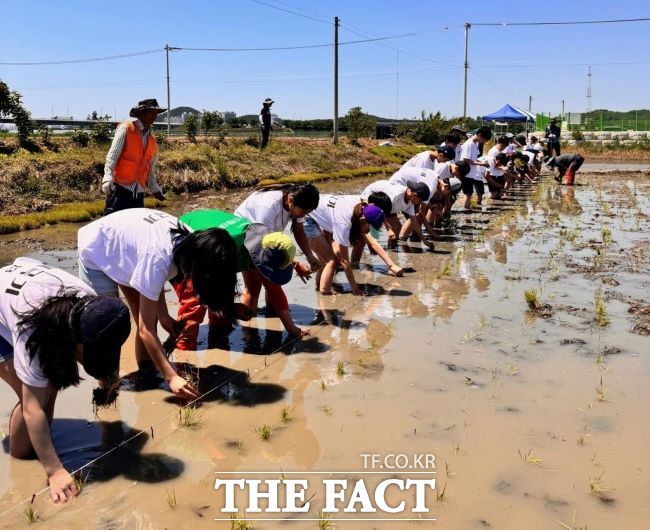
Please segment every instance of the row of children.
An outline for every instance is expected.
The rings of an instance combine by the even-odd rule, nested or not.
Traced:
[[[250,320],[256,313],[262,285],[265,289],[267,308],[271,307],[291,335],[302,336],[310,332],[294,324],[283,287],[294,273],[305,282],[314,274],[316,290],[323,295],[331,294],[335,272],[342,267],[354,295],[362,294],[352,271],[367,246],[384,261],[390,274],[401,276],[404,272],[378,242],[372,230],[387,229],[389,243],[414,236],[432,250],[434,227],[447,217],[461,188],[469,198],[474,189],[482,196],[478,170],[483,166],[490,190],[508,187],[506,168],[516,157],[507,158],[505,140],[501,137],[482,161],[479,152],[492,133],[482,127],[459,148],[454,130],[436,152],[426,151],[415,156],[390,178],[369,184],[359,195],[323,195],[311,184],[276,186],[256,190],[232,213],[219,210],[195,210],[178,218],[161,211],[143,208],[122,209],[88,224],[78,231],[79,277],[28,258],[20,258],[0,270],[0,376],[14,391],[18,399],[9,419],[10,455],[22,459],[36,454],[46,471],[53,500],[66,500],[77,493],[73,479],[63,466],[53,446],[50,429],[58,392],[81,381],[78,363],[115,399],[121,350],[131,331],[131,316],[135,324],[135,356],[140,372],[157,372],[166,380],[172,393],[182,399],[198,399],[199,390],[176,372],[158,335],[158,322],[178,349],[196,350],[198,331],[207,311],[212,325]],[[180,299],[177,318],[169,314],[163,287],[169,281]],[[297,261],[294,241],[284,232],[288,225],[307,262]],[[237,274],[241,272],[245,289],[236,303]],[[538,173],[528,168],[523,174],[534,182]],[[126,305],[118,296],[121,290]]]

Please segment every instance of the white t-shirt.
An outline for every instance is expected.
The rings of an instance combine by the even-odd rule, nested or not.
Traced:
[[[173,247],[171,229],[177,227],[179,219],[164,212],[143,208],[134,208],[116,212],[92,222],[78,230],[78,252],[81,263],[88,269],[100,270],[118,284],[132,287],[147,298],[154,301],[158,300],[165,283],[178,273],[172,259]]]
[[[454,161],[458,161],[462,160],[462,144],[459,143],[455,148],[455,157]],[[442,146],[446,146],[446,142],[441,143],[443,144],[439,144]]]
[[[408,182],[421,182],[427,185],[429,188],[431,196],[437,189],[437,185],[438,177],[436,173],[439,167],[445,165],[445,163],[437,163],[434,170],[423,168],[417,168],[413,167],[407,168],[403,167],[394,174],[388,179],[389,183],[407,187]]]
[[[248,196],[238,207],[233,214],[255,223],[261,223],[274,232],[278,231],[280,232],[284,231],[287,225],[292,219],[289,211],[285,210],[282,204],[283,195],[283,191],[279,190],[274,190],[270,191],[257,191]],[[304,223],[304,218],[296,218],[297,222]]]
[[[342,245],[348,247],[350,246],[350,231],[352,223],[352,216],[355,206],[361,202],[361,198],[356,195],[325,195],[321,194],[319,200],[319,204],[317,208],[308,214],[319,226],[322,230],[332,233],[333,240]]]
[[[528,159],[528,165],[533,166],[534,166],[535,159],[536,157],[535,153],[533,153],[529,151],[521,151]]]
[[[439,164],[434,172],[437,180],[441,180],[453,177],[451,170],[452,161],[449,161],[445,163]]]
[[[500,176],[504,175],[504,171],[501,167],[497,168],[495,164],[495,158],[488,156],[487,159],[489,166],[487,169],[488,170],[490,175],[493,176]]]
[[[434,169],[436,157],[432,161],[431,157],[432,151],[424,151],[414,156],[405,163],[403,164],[402,169],[407,168],[419,168]]]
[[[509,155],[513,154],[517,149],[517,145],[511,143],[502,151]]]
[[[410,202],[406,202],[404,195],[406,191],[406,186],[396,184],[392,184],[386,180],[381,180],[370,184],[365,188],[361,194],[362,198],[367,199],[372,193],[381,192],[386,193],[390,199],[392,204],[391,213],[396,214],[394,213],[404,212],[408,215],[415,215],[415,210],[413,204]]]
[[[493,159],[494,158],[499,154],[503,152],[505,153],[506,150],[500,150],[497,145],[495,145],[489,150],[486,156]]]
[[[96,294],[92,289],[76,277],[62,270],[45,265],[39,261],[22,257],[17,259],[10,265],[0,268],[0,336],[14,347],[14,367],[17,375],[21,382],[30,386],[42,388],[47,386],[49,382],[43,373],[37,355],[31,361],[25,345],[31,333],[18,334],[18,325],[21,315],[41,305],[47,298],[59,294],[63,287],[68,293],[73,292],[83,296]],[[55,336],[51,340],[58,340]]]
[[[479,148],[478,143],[475,143],[472,139],[468,139],[467,141],[463,143],[461,155],[463,160],[464,159],[470,160],[476,162],[479,156]],[[472,164],[470,167],[470,171],[467,176],[467,177],[475,180],[482,181],[483,179],[482,175],[480,175],[476,165]]]

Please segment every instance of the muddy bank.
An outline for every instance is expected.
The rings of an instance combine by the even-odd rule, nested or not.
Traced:
[[[402,278],[387,277],[382,263],[366,254],[356,277],[370,295],[359,299],[349,294],[318,298],[311,286],[292,281],[287,291],[296,321],[313,329],[309,340],[287,343],[276,318],[257,317],[248,328],[239,326],[227,333],[201,328],[199,352],[174,352],[176,362],[190,364],[210,393],[200,408],[196,426],[180,427],[177,408],[163,389],[135,384],[133,351],[123,352],[124,385],[116,407],[92,415],[89,381],[60,395],[54,427],[55,443],[70,470],[117,446],[93,466],[84,491],[70,506],[54,507],[40,494],[33,504],[44,526],[87,529],[89,512],[96,528],[231,528],[230,521],[216,522],[223,499],[214,489],[215,472],[267,471],[273,479],[292,471],[312,481],[314,471],[345,471],[350,479],[364,471],[362,453],[435,453],[438,486],[430,504],[436,527],[452,529],[511,528],[644,528],[648,521],[648,448],[650,443],[647,337],[634,330],[646,313],[650,243],[650,182],[628,175],[617,178],[580,172],[577,187],[568,189],[547,178],[537,187],[521,186],[510,201],[488,203],[482,212],[454,215],[454,227],[440,231],[435,253],[407,244],[393,251],[399,263],[415,270]],[[0,454],[0,514],[43,488],[43,474],[37,462],[16,462]],[[33,254],[74,271],[74,252],[60,250],[56,241],[41,237],[44,250]],[[430,521],[336,522],[337,513],[330,519],[340,528],[430,528]],[[25,503],[0,518],[0,527],[23,526]],[[530,311],[523,294],[535,289],[545,318]],[[323,498],[319,489],[306,516],[317,518]],[[6,419],[12,399],[0,385],[1,412]],[[184,206],[228,205],[203,196]],[[364,182],[327,183],[351,191],[362,189]],[[255,521],[254,529],[277,528],[283,523]],[[317,520],[293,524],[300,528],[318,528]],[[597,291],[604,309],[597,320]],[[347,289],[343,274],[338,274],[341,291]],[[259,435],[264,425],[269,428],[266,440]],[[176,501],[173,509],[167,499],[172,493]]]

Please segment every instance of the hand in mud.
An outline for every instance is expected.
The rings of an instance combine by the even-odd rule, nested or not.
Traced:
[[[195,399],[199,397],[198,391],[187,381],[178,375],[174,375],[168,382],[168,383],[173,394],[179,398],[184,399]]]
[[[253,314],[244,303],[234,303],[234,315],[237,320],[246,321],[250,321],[253,316]]]
[[[57,503],[61,501],[64,502],[79,494],[73,477],[62,467],[47,477],[50,488],[50,494],[53,502]]]
[[[309,328],[301,328],[297,326],[294,326],[296,327],[292,329],[288,329],[289,333],[294,336],[299,337],[310,336],[311,332]]]
[[[309,268],[303,263],[296,261],[293,265],[297,275],[304,283],[311,277],[311,272]]]
[[[389,229],[387,231],[387,235],[388,241],[392,241],[396,239],[396,236],[393,230]]]
[[[351,292],[354,296],[362,296],[364,293],[365,292],[358,287],[352,287]]]
[[[388,272],[396,276],[401,277],[403,276],[404,272],[403,268],[396,265],[391,265]]]
[[[434,250],[434,245],[433,241],[427,239],[423,239],[422,241],[424,245],[425,245],[432,250]]]

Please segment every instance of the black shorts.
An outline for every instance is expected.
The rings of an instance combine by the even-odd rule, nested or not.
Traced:
[[[461,177],[461,188],[463,192],[466,196],[471,196],[475,189],[477,194],[482,196],[484,193],[484,183],[475,179],[466,177]]]
[[[505,177],[504,175],[496,176],[491,175],[490,178],[502,186],[504,185],[505,181]],[[490,192],[497,192],[504,189],[501,186],[501,188],[494,186],[490,183],[490,179],[488,179],[488,188]]]

